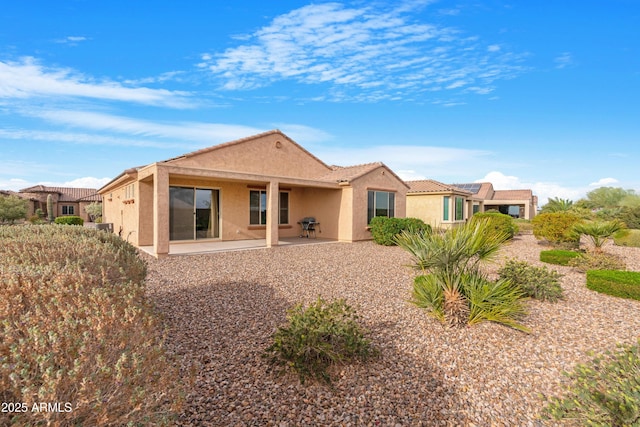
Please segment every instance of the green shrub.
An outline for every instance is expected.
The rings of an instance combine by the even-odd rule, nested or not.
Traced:
[[[327,370],[331,365],[356,360],[364,360],[372,356],[376,353],[369,340],[365,338],[354,309],[347,305],[344,300],[339,300],[329,303],[320,298],[316,302],[311,304],[306,308],[300,303],[287,311],[288,324],[279,327],[272,337],[273,343],[265,351],[264,356],[269,359],[272,364],[281,368],[289,367],[297,373],[302,384],[309,377],[331,383],[331,378]]]
[[[581,221],[580,217],[568,212],[558,212],[554,213],[545,213],[535,216],[532,221],[533,227],[533,234],[538,239],[546,239],[549,243],[573,246],[578,246],[580,236],[573,232],[573,226]]]
[[[509,281],[513,284],[518,286],[522,289],[526,296],[536,299],[554,302],[562,298],[563,290],[558,280],[563,276],[556,271],[550,270],[545,267],[538,267],[531,265],[524,261],[509,260],[498,272],[500,278]]]
[[[421,234],[403,232],[396,238],[397,244],[411,254],[414,268],[423,272],[414,279],[412,303],[427,310],[430,314],[451,326],[470,325],[485,320],[501,323],[526,332],[527,328],[517,322],[524,313],[524,307],[520,300],[523,296],[521,290],[505,281],[491,282],[482,275],[479,268],[481,263],[492,259],[509,236],[506,232],[493,226],[489,219],[485,218],[447,230]]]
[[[143,285],[147,265],[137,257],[135,248],[115,235],[77,227],[63,227],[51,225],[33,226],[0,227],[0,352],[0,396],[3,402],[25,402],[30,409],[34,402],[69,402],[73,407],[71,412],[54,412],[0,413],[0,425],[146,425],[169,424],[182,399],[181,382],[176,369],[166,357],[162,341],[160,320],[153,314],[153,308],[146,299]]]
[[[591,270],[587,272],[587,287],[592,290],[614,296],[631,299],[640,300],[640,273],[628,271],[610,270]]]
[[[431,231],[431,227],[423,222],[422,220],[415,218],[398,218],[378,216],[373,218],[370,223],[370,227],[373,239],[377,244],[389,246],[395,245],[395,237],[403,231],[412,231],[420,233]]]
[[[564,373],[572,381],[566,388],[564,397],[560,398],[556,397],[551,398],[543,414],[544,418],[565,419],[576,422],[580,425],[599,426],[639,426],[640,414],[640,349],[640,339],[635,345],[621,346],[614,352],[607,352],[595,358],[588,364],[579,364],[572,373]]]
[[[632,229],[627,229],[620,231],[614,235],[614,241],[616,245],[623,246],[636,247],[640,247],[640,230]]]
[[[587,236],[593,244],[595,250],[600,251],[605,242],[616,233],[624,229],[625,225],[619,220],[612,220],[610,221],[590,221],[577,223],[573,227],[573,231],[578,234]]]
[[[585,272],[589,270],[625,270],[626,266],[624,262],[615,255],[603,252],[588,252],[579,257],[571,259],[568,265],[575,268],[581,272]]]
[[[570,261],[575,258],[582,256],[582,253],[574,251],[564,250],[549,250],[545,251],[540,251],[540,261],[551,264],[566,266],[569,265]]]
[[[533,225],[531,222],[531,220],[527,220],[522,218],[517,218],[519,219],[514,219],[514,222],[518,229],[518,232],[522,234],[532,234],[533,230]]]
[[[81,217],[77,216],[59,216],[61,217],[56,217],[54,221],[56,223],[54,224],[65,225],[83,225],[84,221]]]
[[[511,216],[507,215],[497,212],[486,212],[484,213],[477,213],[473,215],[470,222],[474,223],[481,220],[487,220],[489,223],[489,227],[504,232],[510,240],[518,231],[518,227]]]

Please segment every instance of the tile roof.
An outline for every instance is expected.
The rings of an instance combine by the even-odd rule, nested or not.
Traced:
[[[471,194],[470,192],[460,189],[460,188],[445,184],[431,179],[423,180],[406,181],[410,188],[408,193],[431,192],[453,192]]]
[[[532,190],[495,190],[492,200],[528,200],[533,198]]]
[[[59,201],[64,202],[93,201],[100,201],[102,200],[96,189],[84,188],[54,187],[39,185],[38,185],[20,190],[20,193],[56,193],[60,194]]]
[[[384,166],[384,164],[380,162],[370,163],[343,167],[334,165],[329,167],[333,170],[332,171],[318,178],[320,181],[341,182],[350,181],[359,177],[379,167]]]

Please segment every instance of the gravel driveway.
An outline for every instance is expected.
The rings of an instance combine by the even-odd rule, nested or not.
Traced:
[[[544,404],[541,394],[558,394],[565,379],[560,372],[571,369],[576,362],[590,361],[589,350],[600,352],[615,348],[616,343],[632,343],[640,333],[640,302],[602,295],[585,288],[585,276],[567,267],[553,267],[563,273],[564,302],[554,303],[531,301],[525,323],[533,331],[529,335],[490,322],[465,329],[448,329],[408,302],[414,273],[407,267],[409,256],[398,247],[382,247],[368,241],[354,244],[338,243],[171,257],[159,260],[149,258],[148,292],[166,319],[169,349],[182,357],[184,377],[189,393],[181,425],[225,426],[376,425],[534,426],[543,425],[537,416]],[[274,376],[261,356],[274,329],[285,321],[285,310],[295,303],[314,301],[319,295],[326,299],[343,298],[358,310],[373,342],[381,351],[380,358],[365,365],[349,365],[336,368],[334,389],[318,384],[300,385],[296,376]],[[531,235],[520,235],[502,249],[499,262],[489,268],[495,271],[506,258],[518,258],[540,266],[539,251],[545,249]],[[608,246],[604,249],[624,257],[630,270],[640,271],[640,249]]]

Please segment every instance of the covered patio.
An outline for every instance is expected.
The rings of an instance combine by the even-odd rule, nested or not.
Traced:
[[[266,239],[250,239],[248,240],[222,241],[218,240],[191,242],[170,242],[168,256],[177,255],[192,255],[208,253],[263,249],[268,247]],[[295,237],[280,238],[277,246],[315,245],[339,242],[335,239]],[[139,249],[150,255],[155,256],[153,246],[140,246]]]

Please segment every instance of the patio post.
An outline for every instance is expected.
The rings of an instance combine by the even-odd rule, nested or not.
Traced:
[[[159,258],[168,255],[169,251],[169,175],[166,168],[156,165],[155,169],[153,185],[154,187],[153,191],[154,195],[153,204],[154,208],[153,215],[153,247],[154,255]]]
[[[267,213],[266,236],[266,243],[267,247],[277,246],[279,238],[278,222],[279,214],[279,182],[274,180],[269,182],[267,189]]]

